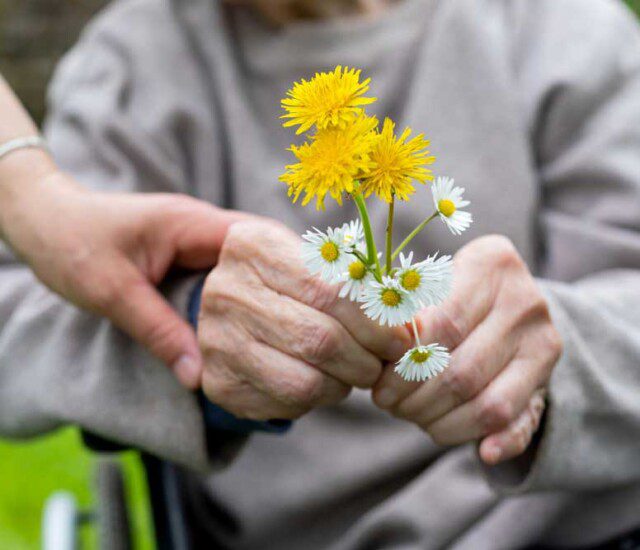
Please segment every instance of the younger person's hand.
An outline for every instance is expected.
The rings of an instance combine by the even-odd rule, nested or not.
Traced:
[[[449,299],[438,308],[428,308],[418,317],[423,343],[439,342],[453,351],[449,368],[437,377],[424,383],[406,383],[393,370],[394,364],[387,365],[383,375],[374,388],[373,399],[381,407],[400,417],[416,423],[440,445],[455,445],[482,439],[479,452],[486,463],[493,464],[512,458],[524,452],[539,424],[544,407],[544,390],[562,350],[561,340],[551,321],[546,303],[535,281],[510,241],[497,235],[475,240],[459,251],[455,258],[453,291]]]
[[[40,151],[25,150],[16,152],[2,160],[0,224],[5,239],[42,282],[73,304],[108,318],[172,368],[181,382],[188,387],[198,387],[201,378],[202,360],[194,331],[180,313],[174,310],[155,288],[172,265],[197,270],[209,269],[214,265],[228,227],[233,222],[247,217],[241,213],[223,210],[190,197],[170,194],[109,194],[89,191],[58,170],[46,154]]]

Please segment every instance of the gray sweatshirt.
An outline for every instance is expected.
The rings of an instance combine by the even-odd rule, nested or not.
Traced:
[[[237,515],[243,531],[228,541],[232,548],[350,549],[381,548],[518,548],[537,542],[580,547],[640,526],[640,32],[630,13],[614,0],[402,0],[381,19],[299,23],[274,31],[245,9],[226,11],[214,0],[133,0],[116,2],[92,24],[58,70],[51,89],[47,136],[59,163],[89,186],[108,190],[181,192],[282,220],[300,232],[310,225],[326,226],[356,216],[351,206],[322,213],[291,205],[278,176],[287,162],[292,133],[279,127],[279,100],[292,81],[338,64],[360,67],[373,79],[374,111],[425,132],[433,144],[437,173],[452,176],[467,190],[476,223],[460,238],[454,238],[441,226],[429,229],[415,250],[450,252],[477,236],[495,232],[509,236],[539,279],[566,347],[551,381],[548,413],[539,444],[522,459],[491,469],[481,467],[473,446],[440,449],[413,425],[394,419],[372,406],[368,392],[358,391],[340,406],[312,411],[285,436],[254,435],[224,471],[204,473],[221,456],[206,457],[202,418],[195,399],[161,365],[105,321],[75,310],[39,286],[26,268],[3,252],[0,262],[0,434],[26,437],[72,423],[195,469],[198,482]],[[398,231],[404,233],[418,221],[429,195],[426,191],[398,210]],[[183,312],[193,277],[168,283],[166,293]],[[375,224],[382,228],[384,211],[374,209]]]

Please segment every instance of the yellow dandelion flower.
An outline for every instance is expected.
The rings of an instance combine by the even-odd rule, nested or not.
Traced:
[[[288,192],[294,203],[304,192],[303,206],[308,204],[312,198],[316,197],[316,205],[318,209],[324,208],[324,198],[328,194],[341,205],[343,192],[353,192],[355,181],[367,173],[371,167],[370,152],[376,137],[375,129],[379,123],[375,117],[360,116],[344,128],[333,128],[317,131],[311,142],[304,143],[301,147],[292,146],[289,150],[295,155],[299,162],[286,167],[286,171],[279,179],[289,186]]]
[[[395,123],[386,117],[382,130],[378,135],[371,153],[373,167],[368,175],[362,182],[363,193],[368,196],[374,193],[381,199],[389,203],[392,199],[392,195],[401,200],[407,200],[415,191],[413,184],[414,180],[424,183],[428,180],[434,180],[430,170],[424,167],[435,162],[435,157],[429,155],[427,148],[430,143],[420,134],[407,141],[411,133],[411,128],[406,128],[398,139],[394,133]]]
[[[294,85],[287,93],[287,97],[281,101],[282,108],[288,112],[280,118],[290,119],[283,123],[284,127],[300,125],[296,133],[300,134],[309,130],[315,125],[319,130],[323,130],[334,127],[343,128],[363,113],[363,106],[372,103],[377,99],[362,96],[368,91],[370,79],[360,82],[360,70],[345,68],[337,66],[333,72],[316,73],[310,81],[302,80]]]

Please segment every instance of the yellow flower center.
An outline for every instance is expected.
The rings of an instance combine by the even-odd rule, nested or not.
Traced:
[[[438,209],[440,213],[447,217],[451,216],[455,213],[456,209],[455,204],[451,200],[447,199],[443,199],[438,202]]]
[[[421,276],[417,271],[413,270],[409,270],[402,275],[401,279],[401,283],[404,288],[409,291],[413,291],[419,287],[421,282]]]
[[[402,298],[400,294],[396,290],[392,289],[385,289],[381,295],[381,299],[384,305],[390,307],[394,307],[400,304]]]
[[[351,279],[356,280],[362,280],[366,274],[366,270],[365,266],[361,261],[357,260],[350,264],[349,269],[349,274]]]
[[[424,351],[417,349],[412,352],[411,356],[411,360],[414,362],[419,363],[423,363],[427,361],[431,355],[431,351]]]
[[[320,252],[323,259],[328,262],[334,262],[338,259],[339,255],[339,250],[336,244],[332,242],[328,241],[323,244],[320,249]]]

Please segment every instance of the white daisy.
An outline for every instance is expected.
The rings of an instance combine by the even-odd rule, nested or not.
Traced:
[[[360,301],[367,284],[373,279],[373,274],[368,270],[363,262],[354,255],[352,255],[352,260],[348,267],[348,270],[339,277],[339,282],[344,283],[338,295],[342,298],[348,297],[352,301]],[[366,256],[366,246],[361,242],[355,248],[362,256]]]
[[[314,227],[312,231],[308,231],[301,237],[306,241],[302,245],[302,257],[307,267],[312,274],[319,274],[322,279],[330,283],[335,283],[348,268],[354,257],[348,252],[349,247],[345,243],[345,238],[343,232],[343,228],[327,228],[326,234]]]
[[[448,367],[450,355],[446,348],[437,344],[430,344],[428,345],[419,345],[409,350],[400,360],[397,364],[394,370],[397,373],[406,381],[424,381],[433,378],[443,371]]]
[[[436,259],[437,253],[418,263],[412,265],[413,251],[406,257],[400,252],[401,267],[396,276],[401,285],[421,307],[439,304],[446,298],[450,291],[452,276],[452,265],[451,256],[442,256]]]
[[[362,297],[363,303],[362,308],[367,316],[372,320],[376,320],[382,325],[394,326],[404,324],[410,321],[419,307],[414,300],[411,299],[408,292],[404,290],[396,279],[389,277],[383,277],[382,283],[372,280],[367,284]]]
[[[432,186],[432,192],[435,207],[441,218],[453,234],[459,235],[471,225],[472,221],[472,215],[468,212],[460,210],[471,203],[467,200],[463,200],[462,196],[464,192],[464,188],[458,187],[454,187],[454,179],[445,177],[438,177],[436,182]]]

